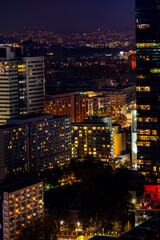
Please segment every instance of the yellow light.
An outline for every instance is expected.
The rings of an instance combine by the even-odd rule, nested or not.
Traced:
[[[160,69],[158,68],[153,68],[155,69],[151,69],[150,72],[154,74],[156,73],[160,73]]]

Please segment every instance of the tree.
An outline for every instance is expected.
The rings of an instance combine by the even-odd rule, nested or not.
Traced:
[[[44,240],[57,239],[57,234],[58,234],[60,230],[60,226],[58,221],[51,215],[47,215],[45,216],[40,218],[36,218],[32,219],[32,221],[21,228],[20,233],[20,234],[16,240],[37,240]]]

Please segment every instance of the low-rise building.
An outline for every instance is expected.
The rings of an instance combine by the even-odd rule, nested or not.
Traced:
[[[37,218],[42,216],[44,211],[44,204],[43,187],[43,183],[41,180],[33,179],[18,178],[3,184],[0,188],[0,203],[1,213],[0,217],[1,231],[1,239],[8,240],[15,240],[17,236],[20,232],[21,227],[30,222],[33,217]]]

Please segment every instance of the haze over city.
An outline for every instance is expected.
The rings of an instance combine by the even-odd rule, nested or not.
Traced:
[[[108,27],[114,30],[122,31],[129,30],[134,30],[135,18],[134,20],[135,4],[135,0],[83,0],[79,1],[75,0],[45,0],[36,1],[29,0],[23,2],[19,0],[14,1],[10,0],[8,1],[2,1],[0,9],[0,33],[5,32],[22,31],[24,27],[44,30],[53,31],[60,33],[73,32],[87,32],[94,31],[98,27]]]

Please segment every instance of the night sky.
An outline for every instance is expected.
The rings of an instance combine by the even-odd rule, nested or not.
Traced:
[[[91,31],[95,30],[99,26],[105,27],[109,27],[114,30],[120,30],[118,31],[129,30],[134,30],[134,22],[135,0],[38,0],[14,0],[1,1],[0,12],[0,32],[6,32],[19,31],[23,30],[24,26],[28,28],[40,28],[57,32],[72,32]]]

